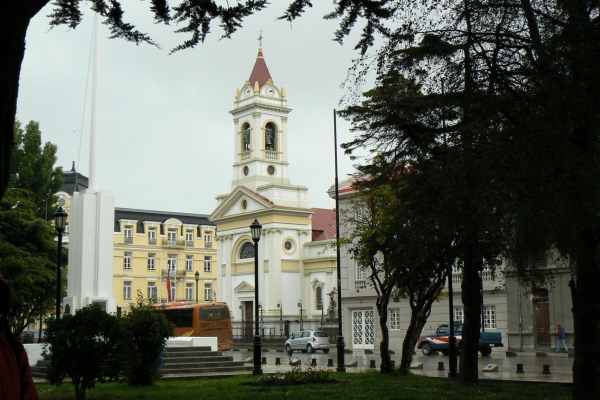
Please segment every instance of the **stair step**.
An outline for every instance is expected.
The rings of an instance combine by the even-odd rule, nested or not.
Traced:
[[[188,346],[190,347],[167,347],[167,352],[187,352],[194,351],[211,352],[211,347],[209,346],[198,346],[194,347]]]
[[[227,362],[221,362],[199,363],[180,363],[171,365],[167,364],[163,365],[162,369],[167,370],[172,370],[192,368],[207,368],[232,367],[240,367],[245,365],[245,363],[241,361],[229,361]]]
[[[182,356],[180,357],[174,357],[164,358],[165,364],[178,363],[183,363],[196,362],[200,363],[204,362],[223,361],[233,361],[233,356],[198,356],[186,357]]]
[[[221,366],[219,367],[212,367],[190,368],[185,368],[174,370],[165,370],[164,368],[159,371],[162,374],[163,378],[165,377],[177,375],[200,374],[222,373],[225,372],[252,371],[253,366]]]

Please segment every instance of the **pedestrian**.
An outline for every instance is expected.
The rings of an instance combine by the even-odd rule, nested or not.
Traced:
[[[564,348],[565,352],[568,352],[568,348],[565,342],[565,331],[561,324],[557,324],[557,344],[556,353],[560,352],[561,343]]]
[[[39,399],[37,391],[33,382],[27,354],[22,343],[13,333],[10,328],[7,317],[10,307],[10,290],[6,281],[0,275],[0,399],[5,400],[35,400]]]

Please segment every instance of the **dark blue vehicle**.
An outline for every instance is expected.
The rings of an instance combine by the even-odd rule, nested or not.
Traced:
[[[422,350],[422,353],[427,356],[436,351],[442,352],[442,354],[447,355],[449,347],[449,324],[442,324],[437,327],[436,333],[419,337],[417,348]],[[482,356],[489,356],[492,351],[492,347],[503,347],[501,332],[481,332],[480,335],[479,350]],[[460,351],[460,342],[462,338],[462,322],[455,322],[454,325],[456,341]]]

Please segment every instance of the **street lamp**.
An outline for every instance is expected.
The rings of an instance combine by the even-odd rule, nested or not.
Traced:
[[[300,308],[300,321],[299,319],[300,325],[300,331],[304,330],[303,329],[303,306],[301,298],[298,302],[297,306]]]
[[[256,218],[250,227],[252,239],[254,243],[255,278],[255,299],[254,303],[255,309],[255,332],[253,344],[254,350],[254,360],[253,375],[257,375],[262,374],[261,357],[262,349],[261,351],[262,344],[259,329],[258,313],[259,289],[258,262],[258,243],[260,240],[262,226]]]
[[[449,303],[450,330],[449,343],[449,367],[448,378],[454,378],[458,376],[458,370],[457,366],[458,362],[457,357],[457,346],[455,334],[454,320],[455,320],[454,312],[453,297],[453,272],[452,265],[450,265],[447,272],[448,277]]]
[[[281,300],[277,302],[277,307],[280,311],[280,320],[279,318],[280,326],[280,335],[282,334],[283,330],[282,312],[282,304]]]
[[[195,275],[196,287],[196,303],[198,303],[198,291],[200,275],[199,271],[196,271],[194,277]]]
[[[62,286],[61,284],[62,278],[62,237],[65,230],[66,223],[68,215],[64,209],[60,205],[54,216],[55,220],[55,228],[58,234],[58,261],[57,266],[56,301],[56,320],[60,319],[60,310]]]
[[[262,303],[263,302],[259,301],[260,319],[260,328],[261,336],[264,336],[264,327],[263,312],[263,308]]]

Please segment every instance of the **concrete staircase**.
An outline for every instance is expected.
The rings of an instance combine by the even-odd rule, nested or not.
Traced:
[[[166,353],[163,354],[164,360],[164,364],[160,371],[164,379],[177,378],[191,378],[203,376],[225,376],[251,373],[252,369],[252,365],[245,365],[243,361],[233,361],[233,356],[229,355],[224,355],[222,351],[211,351],[209,347],[168,347]]]
[[[211,351],[210,347],[168,347],[166,352],[163,353],[164,363],[162,367],[159,371],[163,379],[188,379],[205,376],[225,376],[251,373],[252,369],[252,365],[245,365],[243,361],[233,361],[233,356],[229,355],[224,355],[222,351]],[[47,369],[50,365],[50,361],[40,360],[35,366],[31,366],[32,378],[45,379]]]

